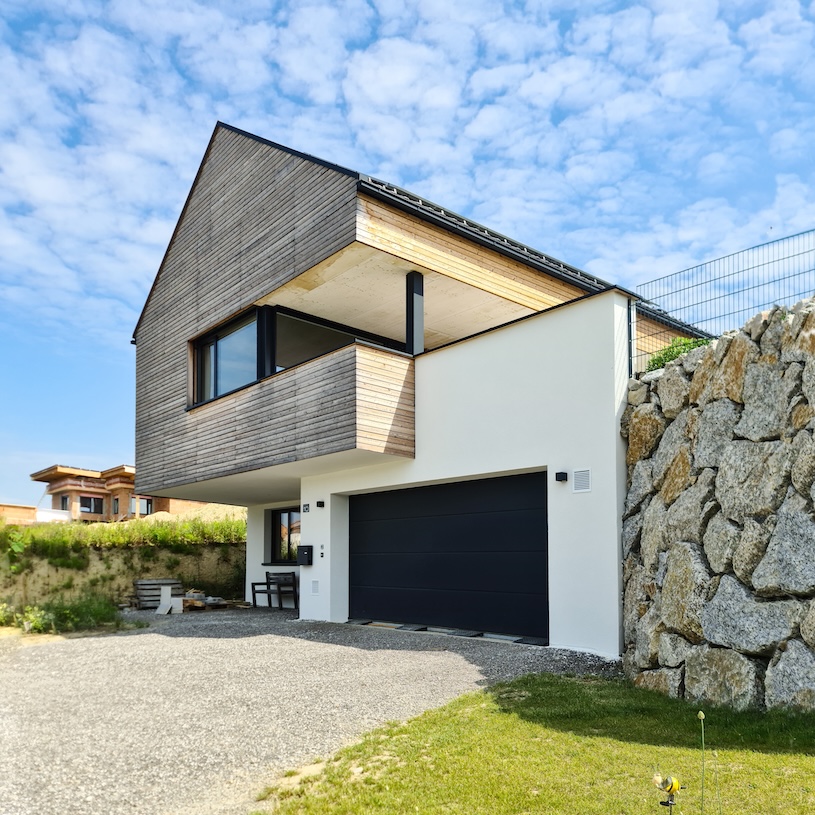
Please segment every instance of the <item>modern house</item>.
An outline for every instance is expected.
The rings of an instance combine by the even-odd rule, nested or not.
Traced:
[[[625,447],[618,430],[638,336],[647,323],[684,336],[688,328],[637,307],[636,296],[394,186],[218,123],[137,325],[136,488],[140,494],[248,505],[247,586],[270,570],[299,572],[302,618],[335,621],[365,619],[523,637],[614,657],[620,655],[621,583],[620,522],[626,485]],[[307,549],[313,547],[311,565],[296,565]]]
[[[40,510],[29,522],[44,520],[76,520],[94,522],[125,520],[149,515],[161,511],[177,514],[201,506],[196,502],[139,494],[135,492],[135,466],[121,465],[102,471],[56,465],[31,474],[31,480],[48,484],[46,492],[51,496],[52,512],[44,514]]]

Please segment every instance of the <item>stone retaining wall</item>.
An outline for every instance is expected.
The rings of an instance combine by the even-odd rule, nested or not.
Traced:
[[[628,440],[629,487],[623,520],[624,598],[624,669],[636,684],[675,696],[743,708],[764,706],[815,709],[815,441],[815,301],[810,299],[788,310],[777,308],[752,318],[741,331],[730,333],[629,384],[629,402],[620,431]]]

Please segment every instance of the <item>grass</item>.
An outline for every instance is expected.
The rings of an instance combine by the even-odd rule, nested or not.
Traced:
[[[461,698],[404,724],[392,724],[366,735],[360,743],[339,752],[316,771],[291,772],[275,786],[266,788],[257,798],[270,802],[276,814],[309,813],[348,815],[367,813],[427,813],[451,815],[524,815],[528,813],[556,813],[560,815],[632,815],[668,811],[658,803],[665,798],[650,780],[656,772],[678,776],[688,788],[678,793],[674,814],[798,815],[815,809],[815,714],[737,712],[706,706],[705,798],[702,811],[700,728],[696,706],[635,688],[623,681],[536,675]]]
[[[85,591],[80,597],[69,600],[59,597],[36,606],[27,606],[21,609],[17,609],[5,603],[0,603],[0,626],[16,626],[30,633],[58,633],[94,630],[108,628],[120,628],[122,620],[117,607],[109,597]]]
[[[164,548],[175,554],[191,554],[200,544],[219,544],[228,545],[242,543],[246,538],[246,523],[244,519],[228,518],[208,520],[194,518],[151,521],[137,519],[119,523],[45,523],[19,527],[0,522],[0,553],[11,551],[18,555],[28,553],[46,558],[59,559],[82,558],[89,547],[108,548],[141,546]]]

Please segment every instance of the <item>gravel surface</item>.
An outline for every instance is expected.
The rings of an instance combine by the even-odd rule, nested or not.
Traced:
[[[329,754],[386,721],[407,719],[469,691],[534,671],[617,674],[620,664],[570,651],[445,635],[295,620],[294,613],[261,609],[210,612],[162,617],[142,612],[127,616],[149,620],[151,627],[116,634],[72,639],[0,636],[0,815],[242,815],[261,807],[252,798],[284,771]]]

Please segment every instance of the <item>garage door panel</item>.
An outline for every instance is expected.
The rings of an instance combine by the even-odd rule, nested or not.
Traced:
[[[535,473],[376,493],[350,497],[350,617],[364,618],[548,638],[546,474]]]
[[[360,618],[412,623],[422,625],[531,636],[547,636],[548,622],[546,609],[541,607],[540,598],[537,594],[519,595],[506,595],[495,593],[441,591],[423,592],[407,589],[373,589],[367,589],[359,599],[358,614]],[[527,620],[526,630],[520,631],[517,624],[519,615]],[[384,617],[376,612],[387,605],[393,615]]]
[[[541,509],[505,510],[454,516],[433,516],[421,518],[396,518],[351,522],[350,533],[355,543],[354,552],[378,552],[385,546],[391,551],[430,553],[441,549],[453,552],[491,552],[499,553],[540,550],[541,546]]]
[[[354,520],[369,520],[468,514],[489,507],[501,507],[513,510],[540,508],[541,493],[546,487],[545,472],[492,479],[467,481],[369,494],[352,497]]]
[[[513,569],[495,568],[495,558],[493,554],[471,553],[466,557],[449,553],[432,553],[418,560],[412,553],[385,553],[362,556],[353,556],[351,564],[355,588],[378,586],[392,588],[442,590],[446,587],[452,590],[472,590],[514,593],[542,593],[546,588],[540,584],[540,575],[546,575],[546,557],[541,553],[522,552],[512,554]],[[388,580],[386,587],[383,578]]]

